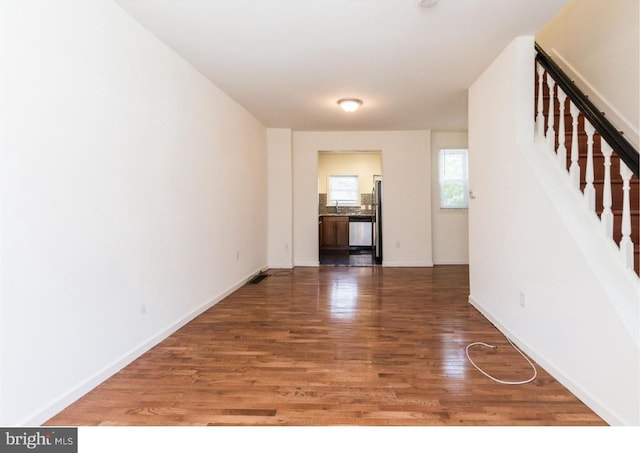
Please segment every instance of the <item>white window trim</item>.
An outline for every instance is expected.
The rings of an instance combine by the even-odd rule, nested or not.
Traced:
[[[438,157],[438,174],[439,206],[441,211],[449,212],[464,211],[468,210],[469,201],[468,186],[468,148],[443,148],[439,150]],[[466,164],[463,169],[463,177],[461,181],[459,178],[452,178],[444,179],[444,159],[443,157],[446,151],[451,152],[458,152],[464,156],[465,164]],[[443,183],[447,182],[462,182],[463,186],[464,206],[445,206],[443,198]]]

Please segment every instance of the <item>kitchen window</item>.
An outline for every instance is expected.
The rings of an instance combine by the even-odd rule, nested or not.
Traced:
[[[440,207],[443,209],[468,209],[468,149],[441,149],[439,153],[439,174],[440,196]]]
[[[357,175],[330,175],[328,178],[328,189],[327,204],[330,206],[349,206],[360,205],[359,188],[359,181]]]

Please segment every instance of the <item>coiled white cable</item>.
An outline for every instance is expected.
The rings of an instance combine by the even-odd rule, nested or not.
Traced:
[[[474,367],[483,374],[494,381],[502,384],[511,385],[517,385],[526,384],[532,382],[537,376],[537,370],[535,366],[523,352],[507,337],[505,337],[507,340],[516,351],[519,352],[522,357],[530,364],[533,369],[533,376],[527,380],[519,381],[506,381],[498,379],[492,376],[484,371],[473,362],[469,355],[469,348],[476,345],[480,345],[494,349],[497,349],[497,346],[488,344],[483,342],[474,342],[469,344],[466,348],[466,352],[467,358]]]

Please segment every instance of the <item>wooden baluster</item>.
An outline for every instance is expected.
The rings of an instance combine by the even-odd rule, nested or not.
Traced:
[[[623,180],[623,206],[621,230],[622,232],[622,238],[619,245],[622,256],[625,264],[629,269],[634,270],[634,245],[631,239],[631,222],[630,191],[630,180],[632,176],[632,172],[621,159],[620,162],[620,174]]]
[[[576,106],[571,101],[570,106],[570,110],[572,117],[572,126],[573,128],[572,133],[571,156],[571,163],[569,169],[570,178],[573,185],[575,187],[579,190],[580,175],[579,158],[578,133],[578,116],[580,112]]]
[[[612,240],[613,236],[613,224],[614,216],[611,208],[612,204],[611,181],[611,161],[612,149],[604,139],[601,139],[601,151],[604,157],[604,176],[603,199],[603,210],[600,217],[602,226],[606,237]]]
[[[594,141],[593,137],[595,132],[595,129],[585,117],[585,122],[584,127],[587,134],[587,161],[586,166],[584,194],[588,209],[595,212],[595,188],[593,183],[594,179],[593,156],[593,149]],[[571,182],[575,184],[575,180]]]
[[[554,102],[555,92],[554,94],[555,81],[548,72],[547,75],[547,85],[549,89],[549,103],[547,115],[548,120],[547,124],[547,128],[546,139],[547,147],[553,152],[555,152],[555,141],[554,118]]]
[[[544,137],[544,118],[543,95],[543,81],[545,70],[543,66],[538,63],[537,63],[538,89],[537,105],[536,126],[536,139],[541,141]]]
[[[558,137],[558,144],[557,157],[558,161],[562,168],[566,168],[566,158],[567,152],[565,144],[565,121],[564,117],[565,113],[565,103],[567,96],[562,89],[558,87],[557,93],[559,104],[559,114]]]

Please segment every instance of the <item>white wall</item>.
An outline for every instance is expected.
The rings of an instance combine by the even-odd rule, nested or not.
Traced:
[[[468,209],[440,209],[439,167],[439,150],[444,149],[467,148],[468,140],[466,132],[444,132],[432,131],[431,136],[432,198],[433,261],[435,265],[468,264]]]
[[[639,131],[640,117],[640,2],[636,0],[573,0],[536,35],[536,40],[554,60],[576,83],[578,87],[584,91],[598,108],[606,112],[608,118],[619,128],[624,131],[626,137],[638,148],[640,147]]]
[[[383,198],[383,266],[432,266],[431,231],[431,186],[430,131],[390,131],[384,132],[293,132],[294,214],[294,263],[298,266],[318,266],[318,217],[317,207],[318,187],[317,183],[318,151],[335,151],[382,150]]]
[[[470,268],[471,302],[499,328],[513,339],[532,357],[609,423],[635,425],[640,424],[638,309],[638,282],[630,278],[613,246],[599,238],[597,220],[587,214],[578,196],[570,187],[566,177],[560,181],[556,165],[542,165],[554,161],[541,146],[533,143],[533,38],[527,37],[515,40],[473,84],[469,92],[470,187],[476,195],[469,208]],[[525,307],[520,306],[521,293],[524,297]]]
[[[268,155],[268,214],[269,218],[268,227],[268,260],[270,268],[293,268],[293,222],[292,211],[293,207],[292,140],[292,134],[290,129],[267,129]]]
[[[318,187],[319,193],[328,193],[328,180],[330,175],[353,175],[358,176],[360,200],[363,194],[371,194],[373,187],[373,179],[374,175],[381,175],[381,154],[377,152],[360,151],[355,153],[345,152],[320,152],[318,156]]]
[[[3,79],[0,94],[2,214],[1,224],[1,334],[0,423],[4,426],[41,423],[190,319],[217,301],[267,264],[266,132],[263,125],[108,0],[1,1],[2,37],[0,64]]]

